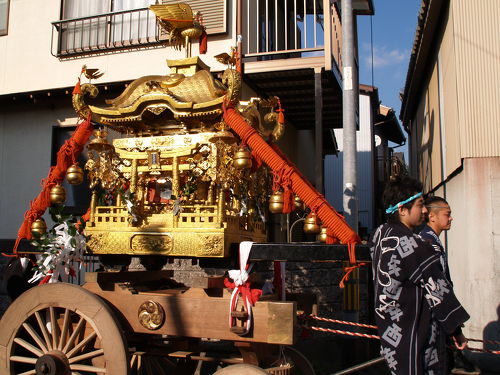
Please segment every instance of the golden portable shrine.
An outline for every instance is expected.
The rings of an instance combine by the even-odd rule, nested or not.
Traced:
[[[250,263],[255,260],[288,260],[287,255],[263,251],[251,243],[267,243],[266,219],[270,213],[287,213],[296,207],[308,206],[309,212],[304,230],[318,234],[325,243],[342,242],[348,249],[349,273],[358,266],[353,247],[359,240],[355,233],[274,144],[284,133],[284,117],[279,98],[253,98],[241,102],[241,77],[236,54],[221,54],[217,57],[229,65],[221,80],[215,79],[198,56],[191,57],[191,40],[204,35],[199,16],[184,4],[151,6],[173,43],[186,48],[186,58],[168,61],[170,75],[142,77],[129,84],[123,93],[103,106],[91,105],[88,99],[98,96],[98,89],[90,82],[101,75],[97,70],[84,68],[81,73],[91,81],[77,84],[73,93],[73,105],[82,122],[58,154],[57,165],[51,169],[40,194],[33,202],[19,231],[19,239],[46,239],[47,226],[41,217],[49,205],[63,203],[66,195],[60,183],[65,178],[72,184],[82,183],[84,170],[74,162],[82,150],[89,155],[85,167],[92,193],[83,234],[73,224],[61,223],[39,265],[37,280],[43,284],[27,291],[13,303],[2,318],[0,338],[0,369],[2,374],[139,374],[196,373],[198,363],[259,365],[270,374],[314,374],[311,364],[291,346],[297,341],[297,311],[313,312],[312,301],[287,301],[279,292],[262,295],[258,273],[252,273]],[[103,272],[87,273],[83,287],[57,282],[74,272],[70,261],[79,260],[84,253],[103,257],[116,256],[161,256],[165,259],[184,258],[211,258],[223,268],[233,258],[234,269],[226,277],[215,275],[180,284],[170,270]],[[234,350],[226,355],[202,355],[204,344],[229,342]],[[108,141],[108,129],[127,136]],[[107,200],[98,199],[99,191],[109,192]],[[239,253],[234,256],[234,244],[241,244]],[[281,278],[275,272],[275,284]]]

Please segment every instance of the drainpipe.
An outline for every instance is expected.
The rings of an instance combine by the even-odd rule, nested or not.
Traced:
[[[358,208],[357,185],[357,152],[356,131],[358,119],[359,97],[358,69],[355,57],[355,20],[353,10],[352,0],[341,0],[343,81],[343,213],[346,221],[354,231],[358,233]],[[351,279],[347,282],[343,291],[343,315],[345,320],[359,322],[359,268],[352,273]]]
[[[347,222],[354,231],[358,232],[358,208],[357,185],[357,158],[356,131],[358,119],[359,84],[358,79],[358,69],[355,57],[355,48],[354,15],[353,11],[352,0],[341,0],[341,6],[342,28],[342,51],[343,73],[343,184],[343,213]]]

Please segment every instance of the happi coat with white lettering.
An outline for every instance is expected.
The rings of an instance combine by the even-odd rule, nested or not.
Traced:
[[[429,244],[401,223],[387,223],[379,227],[373,235],[370,246],[373,263],[376,320],[381,339],[381,353],[384,357],[392,374],[399,374],[417,375],[421,374],[438,375],[445,373],[445,335],[451,335],[470,317],[457,299],[449,282],[443,272],[440,260],[440,254]]]

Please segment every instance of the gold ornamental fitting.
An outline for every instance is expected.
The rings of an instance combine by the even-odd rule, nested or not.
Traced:
[[[322,227],[319,235],[318,236],[318,241],[324,243],[328,242],[327,241],[327,229],[326,227]]]
[[[258,214],[258,212],[255,200],[253,199],[249,199],[247,205],[247,214],[250,216],[254,216]]]
[[[53,186],[50,191],[50,200],[51,204],[62,204],[65,202],[66,198],[66,192],[63,186],[62,186],[58,184],[58,185]]]
[[[42,235],[46,233],[47,227],[45,220],[43,218],[39,218],[32,223],[31,228],[31,232],[33,233],[37,233],[40,235]]]
[[[200,37],[202,33],[202,30],[201,26],[197,25],[193,25],[193,27],[190,27],[181,31],[181,35],[185,38],[187,37],[191,39],[196,39]]]
[[[89,150],[99,152],[97,153],[103,152],[107,152],[113,150],[114,150],[114,146],[110,144],[106,138],[108,133],[104,130],[97,130],[94,134],[95,138],[90,141],[87,147]]]
[[[284,212],[283,211],[283,207],[284,203],[283,194],[281,191],[275,191],[271,196],[269,200],[269,211],[275,214]]]
[[[268,112],[264,117],[264,121],[269,124],[272,124],[277,122],[278,116],[276,112],[272,111],[270,112]]]
[[[247,169],[251,168],[252,164],[251,154],[248,150],[244,148],[240,148],[235,154],[233,160],[233,166],[237,169]]]
[[[304,226],[303,230],[305,233],[312,234],[316,234],[320,233],[321,229],[318,218],[314,212],[311,212],[306,218],[304,222]]]
[[[138,310],[138,318],[141,325],[147,329],[152,330],[156,330],[162,326],[165,320],[165,313],[163,308],[157,301],[148,300],[141,304]]]
[[[78,185],[82,183],[84,178],[84,173],[82,169],[78,165],[74,164],[67,169],[66,176],[67,181],[72,185]]]

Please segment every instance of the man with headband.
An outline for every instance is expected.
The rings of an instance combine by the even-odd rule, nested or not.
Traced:
[[[451,209],[448,203],[444,198],[437,196],[431,196],[426,198],[424,204],[427,210],[426,219],[425,217],[426,224],[419,234],[426,241],[432,245],[436,252],[440,253],[440,261],[446,277],[450,284],[453,286],[448,265],[448,255],[439,237],[442,232],[450,229],[453,218],[451,215]],[[461,351],[455,351],[449,347],[447,349],[447,366],[449,371],[456,365],[461,368],[466,372],[475,372],[475,366],[464,357]],[[454,340],[458,341],[459,345],[467,341],[459,328],[453,337],[448,340],[447,344],[452,345]],[[457,360],[455,361],[455,354]]]
[[[375,231],[370,244],[374,280],[376,320],[381,340],[381,351],[392,374],[405,374],[411,375],[430,374],[435,375],[446,374],[445,345],[446,336],[457,334],[457,330],[469,317],[455,296],[451,284],[445,275],[440,260],[440,254],[429,244],[413,233],[413,229],[422,224],[427,210],[422,199],[422,184],[408,176],[388,182],[384,194],[384,200],[388,222],[382,225]]]

